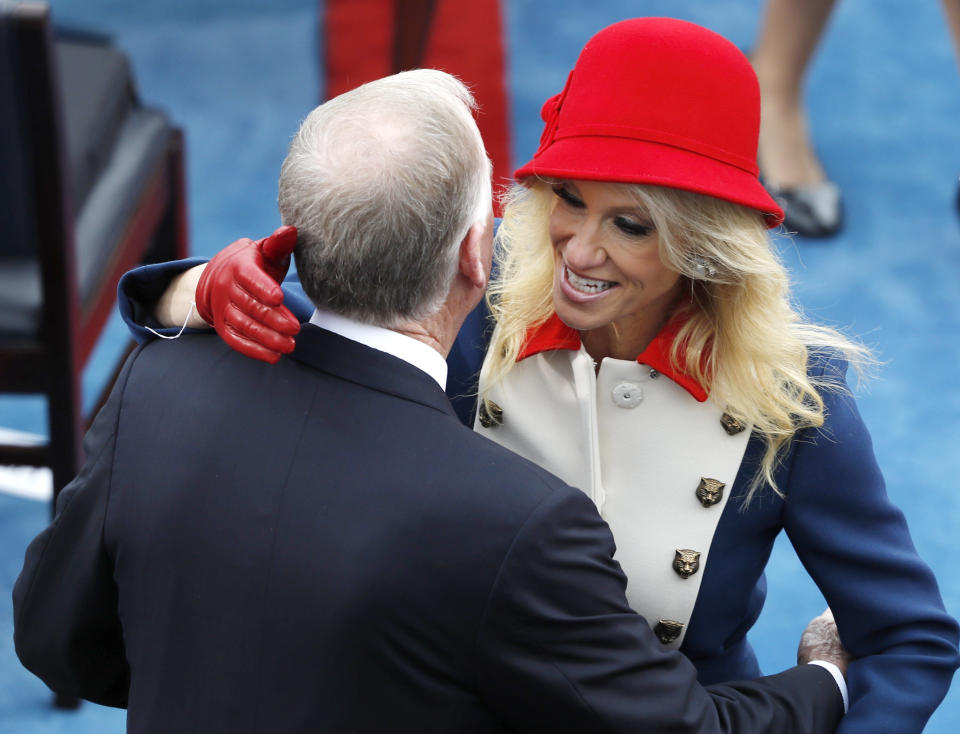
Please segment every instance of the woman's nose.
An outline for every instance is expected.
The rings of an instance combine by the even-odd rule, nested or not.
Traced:
[[[574,229],[567,241],[564,253],[565,261],[576,270],[587,270],[601,265],[607,259],[600,234],[595,227],[587,226],[582,226]]]

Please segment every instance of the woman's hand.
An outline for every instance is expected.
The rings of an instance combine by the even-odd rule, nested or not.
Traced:
[[[205,267],[196,285],[196,305],[198,313],[207,323],[212,324],[223,340],[234,349],[250,357],[275,364],[282,355],[291,352],[295,345],[293,337],[300,331],[298,319],[283,304],[283,293],[279,284],[285,277],[296,242],[296,229],[290,225],[279,228],[270,236],[255,242],[245,238],[235,242],[217,254]]]

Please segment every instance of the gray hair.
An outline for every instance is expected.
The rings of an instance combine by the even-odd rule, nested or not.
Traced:
[[[296,266],[305,291],[317,306],[365,322],[388,327],[429,316],[441,307],[457,270],[460,244],[472,225],[485,221],[491,206],[491,167],[471,112],[476,106],[468,89],[453,76],[437,70],[424,69],[405,72],[365,84],[316,107],[301,125],[289,148],[279,179],[279,206],[283,222],[298,227]]]

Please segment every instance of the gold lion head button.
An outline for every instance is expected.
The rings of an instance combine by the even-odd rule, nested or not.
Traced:
[[[689,549],[676,549],[673,564],[673,568],[680,577],[684,579],[688,578],[698,571],[700,565],[699,560],[702,553]]]
[[[745,430],[746,426],[731,415],[725,412],[721,417],[720,421],[724,429],[728,435],[735,435]]]
[[[501,407],[494,402],[489,400],[481,400],[479,405],[478,414],[479,421],[482,427],[487,428],[492,428],[503,424],[503,411]]]
[[[717,504],[722,500],[725,484],[716,479],[708,478],[701,478],[698,486],[696,489],[696,496],[704,508],[707,508]]]
[[[685,625],[679,621],[664,619],[659,619],[653,630],[655,634],[662,644],[666,645],[675,641],[681,633]]]

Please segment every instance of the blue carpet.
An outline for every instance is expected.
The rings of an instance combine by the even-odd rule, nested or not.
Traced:
[[[960,163],[960,73],[937,3],[890,0],[842,0],[808,78],[810,121],[824,165],[846,194],[847,228],[830,240],[780,239],[778,245],[793,274],[798,302],[816,320],[845,327],[873,347],[884,364],[858,395],[892,497],[904,510],[921,556],[935,569],[948,610],[960,614],[960,580],[953,560],[960,523],[960,393],[955,386],[960,368],[960,226],[954,202]],[[58,22],[108,30],[131,55],[143,97],[166,108],[187,131],[191,235],[194,252],[207,256],[239,236],[265,234],[277,226],[275,179],[290,135],[319,98],[315,6],[312,0],[139,0],[53,0]],[[629,0],[586,3],[569,0],[508,0],[506,8],[515,161],[525,161],[536,147],[541,128],[538,109],[546,97],[559,91],[581,45],[599,28],[630,15],[672,15],[710,26],[744,48],[751,46],[758,19],[760,0]],[[123,714],[88,704],[76,713],[51,712],[44,687],[20,668],[11,650],[9,601],[0,605],[0,732],[123,732]],[[770,597],[752,637],[766,671],[791,666],[800,629],[824,604],[786,541],[778,543],[768,569]],[[46,506],[0,495],[0,585],[8,591],[19,569],[25,543],[46,524]],[[0,426],[44,432],[42,403],[0,399]],[[106,365],[123,340],[124,330],[114,323],[100,345],[83,381],[90,393],[104,380]],[[960,732],[960,696],[955,687],[925,730],[931,734]]]

